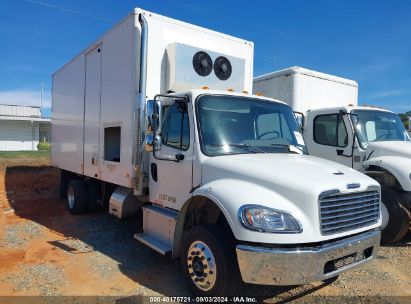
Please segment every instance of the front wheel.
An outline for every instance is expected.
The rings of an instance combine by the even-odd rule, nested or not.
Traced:
[[[242,283],[241,276],[238,267],[235,251],[235,243],[227,229],[217,225],[204,225],[197,226],[187,231],[183,239],[181,255],[181,263],[185,277],[194,295],[199,296],[231,296],[236,295]]]
[[[382,215],[383,227],[381,238],[381,244],[389,244],[397,242],[405,236],[409,228],[410,222],[410,213],[408,209],[403,205],[401,197],[396,190],[386,186],[381,186],[382,196]]]

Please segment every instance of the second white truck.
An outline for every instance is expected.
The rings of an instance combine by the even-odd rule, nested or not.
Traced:
[[[401,239],[408,231],[410,223],[411,191],[411,145],[410,138],[398,115],[392,112],[381,108],[366,106],[358,106],[358,84],[354,81],[298,67],[293,67],[254,78],[254,92],[286,102],[297,112],[297,118],[301,119],[303,124],[303,134],[309,154],[335,161],[365,173],[378,181],[382,187],[382,204],[383,222],[382,243],[392,243]],[[351,212],[356,212],[354,207]]]

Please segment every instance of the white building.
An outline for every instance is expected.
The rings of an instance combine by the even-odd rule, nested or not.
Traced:
[[[38,150],[38,143],[41,141],[50,141],[50,128],[51,124],[49,118],[42,118],[41,114],[40,107],[34,106],[4,105],[0,105],[0,151],[34,151]]]

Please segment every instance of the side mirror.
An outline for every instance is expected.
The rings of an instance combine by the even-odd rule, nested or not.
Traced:
[[[157,151],[161,150],[162,144],[162,140],[161,136],[163,115],[162,108],[162,104],[161,100],[156,100],[153,106],[153,113],[151,119],[152,119],[153,133],[154,134],[153,141],[154,150]]]
[[[293,112],[294,114],[294,116],[296,120],[299,130],[302,132],[304,128],[304,120],[305,118],[303,113],[299,112]]]
[[[146,129],[147,133],[152,133],[153,131],[153,122],[152,117],[154,110],[155,101],[153,100],[147,100],[146,105]]]
[[[154,139],[153,130],[153,119],[152,119],[154,108],[155,101],[153,100],[147,100],[146,105],[146,111],[145,115],[146,119],[145,142],[145,150],[150,153],[153,149],[153,143]]]

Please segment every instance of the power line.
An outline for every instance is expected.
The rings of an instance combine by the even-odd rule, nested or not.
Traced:
[[[287,36],[304,40],[319,45],[325,46],[330,48],[341,49],[340,47],[318,40],[310,38],[297,34],[280,30],[270,27],[248,21],[234,17],[217,13],[211,10],[195,6],[187,3],[174,0],[165,0],[171,3],[186,7],[200,11],[222,18],[230,19],[234,21],[258,28],[263,30],[268,31]]]
[[[56,9],[66,12],[74,14],[81,15],[86,17],[90,17],[98,20],[107,22],[112,23],[114,23],[114,21],[104,17],[102,17],[84,12],[70,9],[42,2],[33,0],[24,0],[27,2],[38,5]]]

